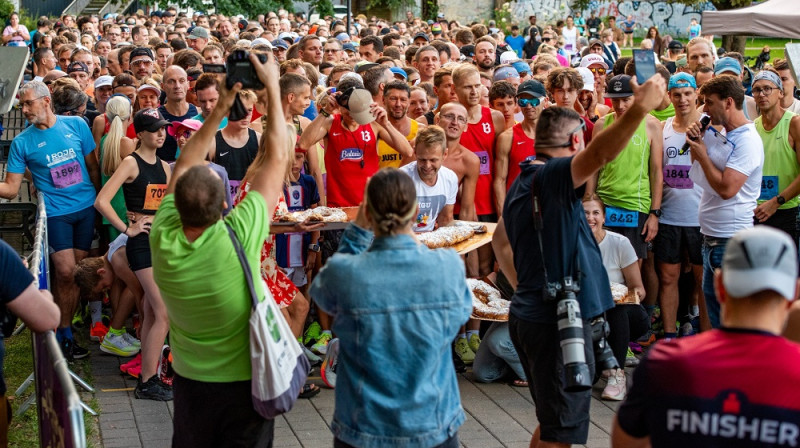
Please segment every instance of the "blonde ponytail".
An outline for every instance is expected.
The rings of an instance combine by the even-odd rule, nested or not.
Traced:
[[[118,168],[121,163],[120,150],[121,139],[125,136],[126,130],[123,125],[124,121],[129,119],[131,114],[131,109],[130,100],[117,96],[109,99],[106,105],[106,118],[110,122],[109,131],[105,137],[101,150],[103,163],[101,169],[103,174],[110,177]]]

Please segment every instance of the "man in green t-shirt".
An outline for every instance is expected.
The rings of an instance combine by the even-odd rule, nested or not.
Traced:
[[[220,97],[216,107],[196,134],[186,143],[176,164],[164,199],[154,220],[150,234],[154,278],[161,292],[169,315],[171,348],[174,356],[174,431],[173,446],[209,447],[235,444],[243,446],[263,446],[271,443],[275,421],[264,419],[254,411],[251,400],[251,372],[249,334],[250,294],[241,266],[225,225],[232,227],[246,254],[255,279],[260,279],[260,254],[269,230],[269,217],[282,191],[288,160],[287,147],[266,143],[288,141],[282,110],[278,80],[278,68],[272,57],[264,65],[252,54],[250,59],[259,78],[267,88],[259,92],[259,100],[267,111],[269,139],[262,140],[255,166],[251,167],[249,195],[222,221],[225,193],[221,179],[204,162],[220,122],[227,114],[241,85],[237,83],[230,91],[220,82]],[[263,290],[258,287],[259,299],[264,300]]]

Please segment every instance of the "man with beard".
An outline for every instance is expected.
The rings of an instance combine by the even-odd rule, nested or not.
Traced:
[[[151,77],[154,71],[155,65],[152,50],[146,47],[140,47],[132,51],[130,55],[130,66],[134,72],[134,76],[140,81]]]
[[[537,121],[544,107],[544,100],[546,96],[544,85],[535,80],[528,80],[520,85],[517,91],[516,100],[523,115],[523,121],[506,130],[498,137],[495,158],[495,165],[493,186],[499,216],[501,214],[507,191],[521,171],[520,164],[535,159],[535,132]]]
[[[100,185],[99,167],[93,152],[95,146],[88,126],[82,117],[58,116],[52,112],[50,91],[42,82],[32,81],[19,88],[19,101],[24,117],[32,125],[12,140],[5,180],[0,185],[0,198],[11,199],[18,195],[26,169],[30,171],[34,187],[43,194],[47,208],[48,243],[52,250],[51,257],[54,275],[54,298],[61,311],[61,321],[55,334],[65,357],[70,361],[88,356],[88,351],[75,344],[71,329],[71,323],[79,298],[79,291],[74,282],[74,270],[76,263],[87,256],[93,238],[95,214],[94,201]]]
[[[403,134],[412,146],[419,132],[426,126],[406,116],[409,106],[410,88],[404,81],[392,81],[384,86],[383,99],[383,103],[388,115],[389,122],[402,134]],[[398,168],[402,165],[409,163],[414,157],[403,159],[400,154],[383,140],[379,140],[378,144],[379,162],[379,168],[389,167]]]
[[[450,102],[457,102],[458,98],[455,92],[454,85],[452,79],[452,69],[443,67],[435,71],[434,78],[434,91],[437,96],[437,104],[435,109],[427,112],[417,120],[422,123],[433,124],[435,115],[439,112],[444,105]]]
[[[477,40],[475,47],[475,52],[473,58],[474,63],[478,68],[480,72],[486,73],[491,77],[493,74],[494,68],[496,61],[496,42],[489,36],[484,36]]]

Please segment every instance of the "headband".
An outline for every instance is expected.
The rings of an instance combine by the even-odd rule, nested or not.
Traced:
[[[783,90],[782,82],[779,76],[773,72],[766,70],[762,70],[755,75],[753,79],[753,84],[760,80],[766,80],[771,82],[776,85],[779,89]]]

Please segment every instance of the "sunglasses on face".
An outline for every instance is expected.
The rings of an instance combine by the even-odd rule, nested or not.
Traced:
[[[589,68],[589,69],[593,74],[604,75],[606,74],[607,70],[604,68]]]
[[[178,135],[179,137],[181,136],[186,139],[189,139],[192,135],[194,131],[188,130],[184,130]]]
[[[535,107],[542,103],[540,98],[518,98],[517,101],[519,107],[524,108],[528,106]]]

